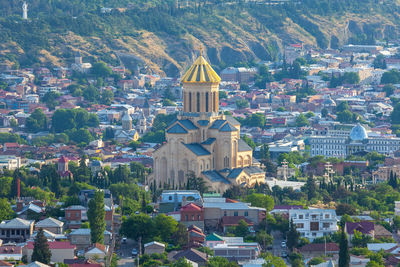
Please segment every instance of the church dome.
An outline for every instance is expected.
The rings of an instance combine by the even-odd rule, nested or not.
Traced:
[[[354,141],[360,141],[368,138],[368,135],[366,130],[362,125],[358,124],[351,130],[350,135],[350,139]]]
[[[218,83],[222,80],[209,64],[201,54],[189,69],[183,76],[181,80],[182,83]]]

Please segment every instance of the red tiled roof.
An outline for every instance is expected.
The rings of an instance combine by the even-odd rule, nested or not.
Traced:
[[[250,220],[243,216],[223,216],[222,219],[222,226],[237,226],[240,220],[244,220],[248,225],[254,225],[254,223],[250,221]]]
[[[19,147],[19,144],[17,143],[11,143],[9,142],[4,144],[7,148],[18,147]]]
[[[0,266],[12,266],[14,265],[10,263],[5,261],[0,260]]]
[[[181,208],[181,211],[202,211],[202,207],[199,206],[193,203],[190,203],[186,205]]]
[[[301,253],[302,252],[316,252],[325,251],[325,248],[327,252],[337,252],[339,251],[339,247],[336,243],[330,242],[331,243],[326,243],[326,245],[323,243],[311,243],[304,246],[299,249]]]
[[[0,249],[0,254],[21,254],[22,252],[22,247],[12,246],[1,246]]]
[[[50,250],[51,249],[75,249],[76,247],[75,245],[71,245],[70,242],[52,241],[54,242],[48,242]],[[34,242],[28,242],[26,246],[24,246],[28,249],[33,249],[34,247]]]

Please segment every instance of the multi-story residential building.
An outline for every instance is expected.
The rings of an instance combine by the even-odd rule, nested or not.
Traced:
[[[65,209],[65,220],[67,221],[68,227],[69,228],[73,229],[80,228],[82,221],[86,221],[88,220],[87,215],[87,210],[85,207],[78,205],[74,205]]]
[[[255,225],[262,221],[266,216],[266,211],[264,208],[254,207],[247,203],[239,202],[233,202],[228,200],[224,198],[205,198],[203,206],[204,210],[204,218],[205,228],[216,228],[222,222],[224,217],[239,217],[242,219],[246,219],[250,221]]]
[[[33,232],[34,225],[34,221],[26,220],[20,218],[16,218],[8,221],[2,221],[0,224],[0,239],[1,239],[5,242],[23,242],[30,238]]]
[[[204,208],[193,203],[189,203],[181,208],[180,210],[181,216],[181,223],[185,224],[187,227],[191,225],[194,225],[198,227],[203,230],[204,228]]]
[[[290,209],[289,212],[289,224],[292,219],[295,225],[298,232],[300,232],[301,236],[306,238],[312,241],[316,238],[325,236],[338,231],[337,221],[338,222],[335,210],[331,209]]]
[[[0,155],[0,168],[2,169],[6,168],[4,169],[14,170],[20,167],[21,167],[21,159],[22,158],[11,155]]]

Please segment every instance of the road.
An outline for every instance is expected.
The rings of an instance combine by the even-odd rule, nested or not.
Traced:
[[[123,267],[131,267],[136,266],[136,263],[134,258],[132,258],[132,249],[136,247],[137,249],[137,242],[133,241],[135,240],[127,239],[127,242],[125,243],[121,243],[118,250],[116,252],[119,258],[120,258],[118,261],[118,266]]]
[[[282,253],[284,251],[288,253],[286,248],[282,248],[282,242],[284,239],[282,233],[279,231],[272,231],[271,234],[273,236],[272,253],[275,256],[282,257]],[[291,266],[289,262],[287,256],[285,259],[283,256],[283,259],[285,262],[287,266]]]

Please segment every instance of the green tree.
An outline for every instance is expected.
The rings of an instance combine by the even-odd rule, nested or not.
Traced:
[[[273,253],[266,253],[266,256],[264,253],[263,258],[264,258],[266,262],[263,266],[264,267],[285,267],[287,266],[283,259],[280,257],[278,257],[271,254]]]
[[[342,123],[350,123],[354,121],[353,119],[354,117],[353,118],[353,113],[351,111],[347,110],[346,110],[342,112],[339,112],[337,115],[337,120]]]
[[[349,267],[350,261],[350,256],[348,247],[348,243],[347,236],[344,230],[344,225],[342,225],[341,234],[339,244],[339,267]]]
[[[249,107],[249,102],[245,99],[239,99],[241,100],[236,100],[236,102],[235,103],[237,108],[239,109],[243,109]]]
[[[110,90],[103,90],[100,97],[100,103],[106,105],[111,105],[114,98],[114,95],[112,91]]]
[[[272,210],[275,204],[274,205],[274,200],[272,196],[267,195],[258,193],[255,193],[248,195],[246,199],[247,202],[251,203],[251,206],[264,208],[268,211],[267,212]]]
[[[0,198],[0,221],[2,221],[10,219],[13,217],[14,212],[11,207],[10,203],[8,202],[6,198]]]
[[[124,219],[122,223],[121,230],[121,234],[131,239],[138,240],[140,236],[144,242],[150,241],[158,231],[154,228],[154,224],[150,216],[140,213],[142,214],[135,214],[131,215],[128,219]]]
[[[356,208],[352,205],[345,203],[338,203],[336,207],[336,211],[337,215],[341,216],[346,214],[349,215],[355,215],[356,213]]]
[[[308,120],[305,115],[301,114],[297,116],[295,120],[296,127],[300,127],[307,126],[310,124]]]
[[[256,146],[255,142],[250,138],[246,135],[244,135],[241,139],[247,143],[247,145],[248,145],[254,150]]]
[[[235,227],[235,235],[237,236],[244,237],[248,235],[249,233],[249,227],[247,223],[242,219],[238,222],[238,226]]]
[[[387,67],[385,58],[382,54],[378,54],[380,55],[377,55],[373,62],[373,67],[376,69],[386,69]]]
[[[397,103],[394,107],[393,112],[392,110],[391,116],[390,114],[392,124],[400,124],[400,103]]]
[[[192,267],[192,263],[191,265],[183,256],[182,258],[180,258],[171,265],[171,267]]]
[[[256,235],[256,239],[257,243],[258,243],[262,246],[265,251],[269,245],[272,245],[273,239],[273,237],[271,235],[267,234],[267,232],[263,230],[259,230],[261,231],[257,231]]]
[[[31,113],[31,115],[27,118],[25,123],[25,127],[28,132],[32,132],[34,133],[47,130],[47,126],[48,124],[46,115],[43,113],[42,109],[38,109],[35,109],[35,111]]]
[[[89,201],[88,206],[88,213],[87,213],[91,231],[91,243],[99,243],[104,244],[104,233],[106,224],[105,221],[104,192],[100,191],[95,191],[94,198]]]
[[[31,257],[31,261],[37,261],[45,264],[49,264],[51,260],[52,255],[48,244],[47,239],[44,234],[44,232],[42,228],[40,228],[37,232],[34,243],[34,247],[33,252]]]
[[[173,234],[178,230],[178,222],[170,216],[166,216],[165,214],[160,214],[155,217],[154,222],[154,227],[158,232],[158,234],[164,242],[171,242]]]
[[[177,229],[176,231],[173,235],[174,244],[179,246],[184,247],[188,244],[188,235],[187,228],[184,224],[180,223],[177,225]]]
[[[390,97],[394,92],[396,88],[391,84],[388,84],[383,87],[383,91],[385,92],[386,96],[386,97]]]
[[[291,219],[289,227],[289,230],[287,234],[287,246],[291,252],[294,248],[298,246],[300,235],[300,234],[297,230],[293,222],[293,219]]]
[[[325,116],[326,118],[329,112],[326,108],[323,108],[321,111],[321,116],[325,118]]]
[[[354,230],[354,232],[353,236],[351,240],[351,244],[352,243],[354,247],[367,247],[367,244],[372,242],[373,240],[372,236],[366,235],[356,230]]]
[[[215,257],[211,257],[208,262],[206,266],[209,267],[238,267],[237,263],[228,261],[228,259],[221,257],[217,256]]]
[[[42,100],[50,110],[54,110],[57,105],[59,105],[59,102],[56,100],[60,97],[60,93],[56,92],[50,92],[52,91],[48,92],[43,96]]]
[[[108,67],[106,63],[102,61],[100,61],[95,63],[94,63],[91,70],[92,74],[93,74],[98,77],[102,77],[105,78],[111,75],[112,73],[112,69],[109,67]]]
[[[384,73],[383,74],[381,78],[381,84],[396,84],[400,83],[400,73],[398,70],[394,69],[391,70]]]

